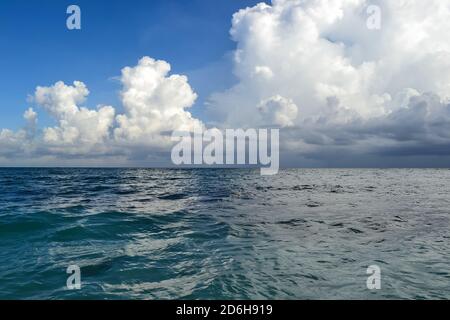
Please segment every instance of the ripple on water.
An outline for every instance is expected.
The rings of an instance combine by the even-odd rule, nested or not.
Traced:
[[[260,176],[258,170],[175,170],[153,169],[56,169],[0,169],[0,298],[69,299],[75,298],[98,299],[150,298],[159,299],[181,298],[192,299],[310,299],[425,298],[450,299],[448,257],[450,253],[450,218],[448,214],[449,170],[281,170],[278,175],[268,178]],[[380,265],[383,276],[383,290],[373,293],[365,289],[366,269],[371,264]],[[83,290],[75,292],[64,289],[67,278],[66,267],[77,263],[82,269]]]

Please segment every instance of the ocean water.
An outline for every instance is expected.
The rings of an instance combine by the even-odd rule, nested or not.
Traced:
[[[274,177],[261,177],[258,170],[231,170],[211,169],[181,170],[159,169],[0,169],[0,299],[349,299],[450,299],[450,170],[415,170],[303,169],[283,170]],[[69,290],[66,286],[68,265],[78,265],[81,269],[81,290]],[[367,290],[367,268],[377,264],[381,270],[381,290]]]

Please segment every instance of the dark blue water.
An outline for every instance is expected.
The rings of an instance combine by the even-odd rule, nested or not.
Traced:
[[[285,170],[275,177],[261,177],[258,170],[168,170],[146,169],[0,169],[0,299],[162,299],[171,298],[194,299],[323,299],[450,298],[450,170]],[[371,291],[366,288],[366,268],[374,263],[381,268],[382,290]],[[68,290],[66,268],[74,264],[81,267],[82,290]]]

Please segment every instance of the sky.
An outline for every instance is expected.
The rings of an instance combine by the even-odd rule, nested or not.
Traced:
[[[167,133],[177,130],[191,130],[193,126],[225,128],[280,128],[281,166],[296,167],[450,167],[450,44],[447,35],[450,25],[450,2],[438,0],[406,0],[398,2],[386,0],[280,0],[266,1],[234,0],[90,1],[18,0],[0,2],[0,166],[146,166],[163,165],[170,161],[171,140]],[[81,30],[67,30],[67,6],[75,4],[81,8]]]
[[[16,129],[23,125],[22,116],[22,109],[27,106],[27,96],[33,94],[37,85],[49,85],[59,80],[70,83],[81,78],[95,94],[89,95],[89,103],[93,105],[102,104],[117,104],[120,86],[112,79],[120,75],[120,70],[125,66],[135,64],[141,57],[146,56],[169,61],[174,72],[188,75],[192,85],[202,96],[207,96],[212,91],[225,88],[234,80],[230,73],[209,78],[207,69],[228,68],[227,55],[235,46],[229,35],[232,14],[241,8],[253,5],[258,1],[240,0],[222,0],[212,1],[192,0],[112,1],[101,0],[91,1],[20,0],[16,1],[0,1],[0,50],[1,54],[0,65],[2,72],[0,79],[1,92],[0,107],[0,128],[6,127]],[[66,28],[66,8],[72,4],[76,4],[81,8],[82,18],[82,31],[71,31]],[[196,108],[195,112],[201,112],[201,108]]]

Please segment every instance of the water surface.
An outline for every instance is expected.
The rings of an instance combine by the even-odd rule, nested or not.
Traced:
[[[187,170],[152,169],[0,169],[0,299],[333,299],[401,299],[450,299],[450,170],[362,170],[352,169],[283,170],[275,177],[261,177],[258,170],[191,169]],[[382,290],[371,291],[366,288],[366,268],[374,263],[382,269]],[[68,290],[66,286],[66,267],[73,264],[81,266],[82,290]]]

